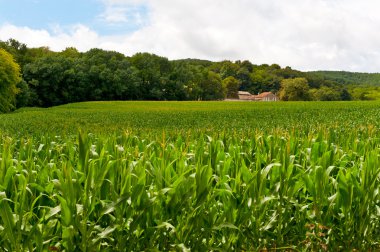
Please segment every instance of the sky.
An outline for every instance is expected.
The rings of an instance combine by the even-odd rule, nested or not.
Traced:
[[[118,51],[130,56],[138,52],[154,53],[171,59],[188,58],[206,59],[215,61],[226,60],[249,60],[255,64],[277,64],[301,70],[342,70],[360,72],[380,72],[380,16],[378,12],[380,8],[380,1],[375,0],[201,0],[0,0],[0,40],[16,39],[30,47],[48,46],[51,50],[60,51],[68,47],[75,47],[81,51],[97,48]]]

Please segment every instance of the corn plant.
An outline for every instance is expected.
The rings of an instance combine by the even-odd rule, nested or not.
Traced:
[[[113,103],[123,108],[108,109],[116,117],[105,119],[105,126],[96,125],[97,117],[106,113],[100,107],[106,103],[85,103],[44,110],[39,109],[1,116],[4,127],[0,134],[0,247],[5,251],[199,251],[221,250],[260,251],[270,250],[301,251],[375,251],[380,249],[380,163],[380,132],[377,125],[355,120],[358,114],[366,112],[371,120],[379,115],[369,113],[377,103],[334,103],[338,112],[332,117],[342,124],[333,123],[331,115],[319,113],[331,111],[331,104],[317,109],[303,103],[291,103],[284,105],[232,105],[228,111],[225,103],[208,103],[206,110],[204,103]],[[58,120],[51,122],[52,129],[41,132],[45,126],[37,128],[31,116],[40,113],[48,115]],[[60,117],[76,110],[75,114],[86,122],[81,126],[69,123],[63,126]],[[237,119],[232,110],[242,117],[250,118],[254,112],[267,112],[256,117],[253,126],[220,118]],[[13,121],[16,125],[24,119],[24,131],[14,132],[7,124]],[[188,124],[192,116],[193,128],[182,128],[181,116]],[[100,109],[99,114],[89,116],[87,107]],[[160,120],[158,110],[152,104],[166,107]],[[268,118],[275,115],[285,120],[273,119],[273,126],[267,123]],[[126,124],[122,111],[129,115],[131,127]],[[107,132],[107,124],[113,120],[116,124]],[[295,124],[297,116],[303,120],[301,125]],[[318,115],[313,125],[313,114]]]

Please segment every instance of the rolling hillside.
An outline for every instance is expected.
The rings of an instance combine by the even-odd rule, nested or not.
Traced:
[[[312,71],[314,72],[309,72],[325,79],[335,81],[341,84],[356,84],[363,85],[380,86],[380,73],[361,73],[342,71]]]

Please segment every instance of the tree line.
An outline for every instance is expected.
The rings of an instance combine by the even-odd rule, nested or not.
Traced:
[[[30,48],[16,40],[11,39],[7,41],[0,41],[0,47],[7,61],[1,59],[2,63],[9,66],[13,64],[15,87],[10,88],[10,84],[3,84],[4,74],[0,73],[0,98],[4,99],[6,89],[9,97],[14,97],[3,103],[12,104],[0,110],[4,112],[18,107],[29,106],[37,106],[46,107],[82,101],[119,100],[221,100],[227,98],[237,98],[237,91],[248,91],[254,94],[267,91],[279,94],[282,100],[350,100],[351,97],[345,86],[316,74],[298,71],[288,67],[283,68],[276,64],[269,65],[265,64],[256,65],[247,60],[233,62],[228,60],[217,62],[194,59],[173,60],[150,53],[138,53],[129,57],[118,52],[99,49],[92,49],[86,52],[80,52],[75,48],[71,47],[59,52],[51,51],[48,47]],[[4,54],[12,55],[14,61],[8,57]]]

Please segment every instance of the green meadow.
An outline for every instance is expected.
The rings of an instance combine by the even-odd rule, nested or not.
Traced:
[[[380,101],[365,102],[86,102],[47,108],[25,108],[0,116],[0,245],[3,251],[267,251],[273,250],[294,251],[375,251],[380,249]]]
[[[22,108],[11,114],[0,114],[0,130],[5,134],[25,136],[26,135],[77,135],[78,130],[104,135],[120,134],[126,131],[132,131],[137,134],[149,134],[156,135],[163,132],[169,133],[186,132],[205,132],[213,134],[224,132],[241,132],[245,134],[254,131],[270,132],[274,130],[288,131],[292,129],[307,132],[330,128],[337,130],[350,130],[370,126],[379,126],[380,110],[379,111],[380,102],[296,102],[274,103],[226,102],[152,102],[140,101],[138,102],[84,102],[48,108]]]

